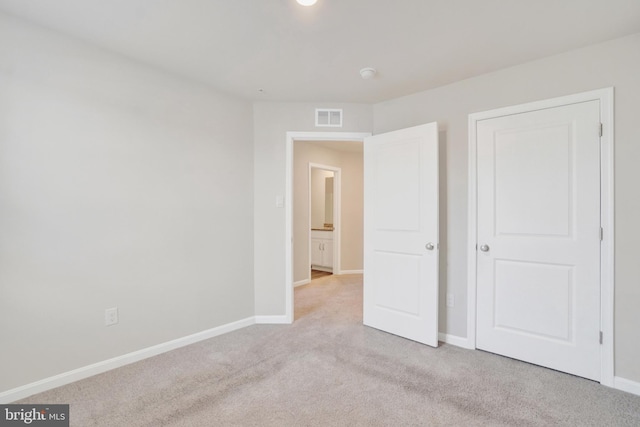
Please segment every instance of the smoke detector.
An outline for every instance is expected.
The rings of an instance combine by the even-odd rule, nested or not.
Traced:
[[[367,67],[360,70],[360,74],[363,79],[371,79],[376,76],[377,71],[376,69],[369,67]]]

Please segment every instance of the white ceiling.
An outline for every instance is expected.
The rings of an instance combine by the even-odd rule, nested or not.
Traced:
[[[0,0],[0,9],[8,13],[86,40],[108,49],[212,86],[220,90],[253,100],[359,102],[373,103],[450,83],[484,73],[640,31],[640,0],[321,0],[313,7],[301,7],[293,0]],[[369,66],[377,68],[379,73],[375,80],[362,80],[358,70]]]

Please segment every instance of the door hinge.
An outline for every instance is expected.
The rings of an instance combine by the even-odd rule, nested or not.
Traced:
[[[603,135],[603,125],[601,122],[599,125],[599,136],[602,137]]]
[[[604,231],[602,227],[600,227],[600,240],[603,241],[604,239]]]
[[[602,344],[603,344],[603,333],[601,330],[599,333],[599,343]]]

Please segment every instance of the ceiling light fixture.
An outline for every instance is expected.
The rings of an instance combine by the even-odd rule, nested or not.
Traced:
[[[297,2],[301,5],[306,6],[310,6],[314,5],[317,1],[318,0],[297,0]]]
[[[367,67],[360,70],[360,74],[363,79],[371,79],[375,76],[377,72],[376,69],[369,67]]]

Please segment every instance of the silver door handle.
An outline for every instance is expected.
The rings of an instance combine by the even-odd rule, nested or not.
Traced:
[[[484,244],[480,246],[480,250],[483,252],[487,252],[491,249],[490,248],[488,245]]]
[[[427,250],[431,250],[430,251],[435,249],[435,245],[432,243],[430,242],[426,244],[425,247]]]

